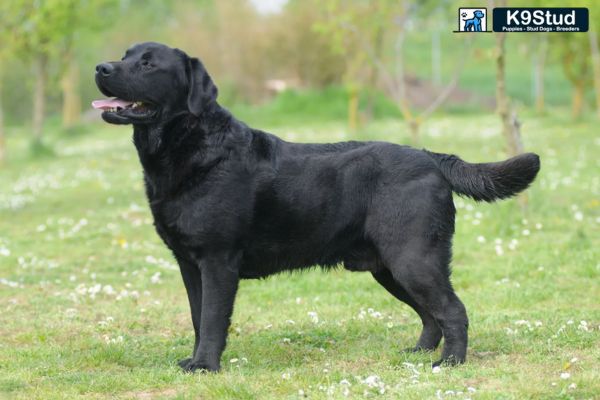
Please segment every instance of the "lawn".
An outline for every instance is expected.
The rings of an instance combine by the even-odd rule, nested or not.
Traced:
[[[380,288],[369,275],[338,270],[279,275],[266,280],[241,282],[221,374],[183,374],[175,363],[191,352],[193,338],[186,294],[175,262],[155,233],[143,192],[140,168],[128,128],[92,124],[77,136],[55,133],[47,137],[56,154],[32,159],[27,154],[27,132],[14,132],[9,138],[10,163],[0,169],[0,398],[21,399],[131,398],[276,399],[367,397],[397,399],[448,398],[452,399],[599,398],[600,390],[600,138],[592,120],[575,123],[560,112],[543,118],[523,116],[525,148],[540,154],[543,168],[528,194],[528,208],[524,213],[514,199],[491,205],[454,197],[458,212],[453,265],[453,282],[470,315],[470,343],[467,364],[433,373],[429,364],[440,354],[403,354],[399,350],[414,344],[420,331],[419,317]],[[470,161],[494,161],[505,157],[496,117],[492,115],[439,116],[425,125],[420,145],[436,151],[455,153]],[[272,130],[284,138],[299,141],[334,141],[348,139],[343,122],[321,122],[313,126],[278,126]],[[402,123],[384,119],[368,126],[360,138],[408,143],[408,134]]]

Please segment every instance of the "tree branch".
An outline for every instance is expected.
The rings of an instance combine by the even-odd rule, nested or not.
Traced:
[[[437,97],[419,116],[420,119],[424,119],[434,112],[440,106],[445,102],[448,97],[457,86],[462,71],[473,41],[473,37],[469,35],[467,44],[464,48],[462,53],[458,60],[451,80],[440,93]]]

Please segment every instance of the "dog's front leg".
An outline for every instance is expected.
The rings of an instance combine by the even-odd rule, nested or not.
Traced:
[[[201,272],[198,263],[187,261],[185,259],[176,256],[184,283],[188,295],[195,338],[193,351],[191,357],[179,361],[178,365],[185,369],[188,364],[192,361],[199,345],[200,332],[200,325],[202,306],[202,285]]]
[[[202,279],[202,312],[200,317],[199,342],[192,359],[188,364],[182,366],[184,370],[191,372],[196,370],[215,371],[220,370],[220,359],[226,344],[226,340],[239,280],[239,258],[230,254],[220,254],[216,256],[207,256],[203,257],[200,267]]]

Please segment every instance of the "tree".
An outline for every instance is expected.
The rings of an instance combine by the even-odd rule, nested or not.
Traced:
[[[543,113],[545,108],[545,84],[544,82],[545,68],[548,50],[548,33],[543,33],[536,36],[535,40],[531,43],[534,47],[533,54],[533,67],[534,95],[534,102],[535,108],[538,113]]]
[[[588,34],[580,33],[554,33],[550,35],[551,41],[551,47],[561,63],[564,74],[571,84],[572,88],[572,114],[575,119],[579,118],[584,110],[586,93],[589,87],[595,86],[597,102],[600,102],[600,53],[598,49],[597,22],[600,17],[600,10],[595,2],[588,0],[571,0],[562,6],[580,7],[584,6],[588,8],[590,24]]]
[[[554,38],[553,45],[557,50],[564,74],[572,85],[572,112],[573,118],[578,118],[582,115],[585,102],[585,97],[586,89],[591,86],[593,77],[590,56],[590,51],[589,36],[584,34],[555,33],[551,38]]]
[[[60,81],[63,96],[62,117],[63,127],[68,128],[72,127],[79,121],[81,110],[81,100],[78,89],[79,79],[79,67],[74,55],[73,34],[65,42],[64,46],[61,52],[62,54],[63,65],[61,69],[64,71],[63,75]]]
[[[62,8],[58,7],[60,0],[52,0],[44,2],[38,2],[30,0],[20,0],[9,3],[5,12],[8,17],[7,23],[15,53],[33,64],[33,70],[35,82],[34,87],[32,125],[34,142],[38,143],[41,141],[45,109],[45,96],[48,74],[48,62],[53,48],[52,44],[60,38],[60,32],[65,24],[64,18],[59,18],[64,15]]]
[[[349,71],[360,71],[366,63],[376,69],[388,94],[397,104],[409,128],[413,142],[417,142],[422,123],[443,104],[456,87],[470,48],[472,37],[468,36],[463,52],[458,55],[452,77],[427,107],[420,111],[414,110],[408,97],[406,87],[406,71],[404,55],[404,47],[410,20],[419,17],[420,13],[430,14],[434,3],[428,2],[415,3],[406,1],[389,0],[374,2],[349,2],[343,3],[336,0],[331,0],[325,4],[327,12],[323,21],[320,25],[321,30],[330,36],[332,42],[344,51],[348,58]],[[393,60],[386,60],[381,50],[385,45],[379,44],[381,35],[393,37]],[[364,82],[359,73],[349,75],[350,87],[360,87]],[[360,50],[351,53],[345,50],[350,46],[343,46],[348,40],[355,42],[354,48]],[[349,98],[352,105],[353,96]]]
[[[46,106],[46,92],[49,76],[49,69],[51,61],[58,61],[59,66],[58,70],[62,72],[63,106],[63,115],[65,124],[72,124],[78,119],[80,103],[77,87],[77,66],[73,56],[73,48],[76,31],[83,29],[96,28],[107,21],[106,10],[117,4],[115,0],[92,1],[62,0],[47,0],[43,1],[27,0],[15,0],[4,5],[5,21],[14,52],[24,60],[32,64],[34,77],[32,128],[35,143],[41,142]]]
[[[593,46],[591,34],[579,33],[552,33],[550,36],[550,45],[555,57],[557,57],[562,67],[565,76],[572,86],[572,114],[575,119],[579,118],[583,114],[587,89],[593,85],[593,73],[592,60]],[[562,7],[587,7],[589,12],[590,32],[595,30],[595,22],[599,16],[598,8],[595,2],[588,0],[565,0],[565,4],[561,4]]]
[[[2,62],[0,56],[0,165],[4,162],[6,154],[5,133],[4,119],[4,115],[2,101],[2,84],[3,80],[1,66]]]
[[[3,97],[3,79],[4,81],[3,67],[10,52],[11,44],[9,31],[5,25],[0,25],[0,41],[3,45],[0,49],[0,164],[4,163],[6,156],[5,124],[4,117],[4,110],[2,101]],[[0,7],[0,15],[5,17],[7,4],[3,3]]]
[[[507,143],[507,151],[510,157],[523,153],[523,146],[520,129],[521,124],[518,118],[516,110],[512,107],[506,88],[506,75],[505,71],[506,59],[506,52],[505,48],[506,32],[494,32],[496,43],[495,55],[496,61],[496,93],[497,113],[499,114],[502,125],[502,133]],[[522,209],[526,209],[528,201],[527,196],[524,192],[523,194],[519,195],[518,200]],[[496,2],[498,7],[506,7],[506,0],[500,0]],[[494,2],[490,1],[490,8],[493,8]]]
[[[598,42],[598,38],[600,34],[596,29],[598,28],[594,25],[594,21],[591,21],[592,25],[588,33],[589,35],[590,48],[592,57],[593,69],[593,78],[595,91],[596,105],[596,109],[597,117],[600,118],[600,51]]]
[[[63,127],[68,128],[76,124],[80,120],[81,106],[81,100],[79,92],[79,65],[74,54],[79,40],[86,39],[87,32],[96,34],[107,26],[116,16],[119,4],[118,0],[77,1],[73,0],[56,0],[59,7],[69,7],[69,10],[64,10],[64,14],[60,16],[55,16],[54,24],[59,25],[55,28],[61,30],[62,36],[55,44],[56,49],[54,53],[58,56],[59,66],[61,73],[60,84],[62,92],[62,117]]]
[[[526,52],[530,57],[532,69],[531,79],[533,84],[532,89],[533,105],[537,113],[542,114],[545,109],[545,71],[549,54],[549,36],[553,35],[546,32],[541,32],[537,33],[529,33],[525,35],[519,35],[519,43],[525,44],[526,48]],[[531,7],[531,0],[510,0],[510,7]],[[493,6],[493,0],[489,0],[490,10]]]
[[[514,156],[523,152],[523,148],[520,130],[520,123],[517,117],[516,111],[512,108],[506,88],[506,76],[505,72],[506,56],[505,44],[506,36],[506,32],[495,32],[496,44],[495,54],[496,64],[496,95],[497,111],[500,117],[502,124],[502,133],[507,142],[508,152],[509,156]],[[498,7],[506,7],[506,0],[500,0],[496,2]]]
[[[345,68],[343,57],[332,49],[328,39],[315,30],[312,26],[319,21],[319,10],[310,2],[299,0],[290,0],[278,15],[271,16],[267,22],[267,34],[270,39],[266,46],[266,54],[276,67],[276,74],[289,74],[294,78],[298,80],[300,85],[322,88],[335,83],[339,83]]]

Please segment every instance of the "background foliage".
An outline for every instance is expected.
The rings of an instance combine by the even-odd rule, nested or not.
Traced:
[[[0,2],[0,398],[43,399],[83,398],[296,399],[355,398],[592,399],[600,394],[600,181],[599,172],[600,64],[598,29],[600,7],[591,1],[508,1],[513,6],[589,6],[591,27],[589,34],[507,34],[503,53],[495,34],[455,35],[458,1],[290,0],[271,12],[257,11],[267,3],[247,0],[80,0],[12,0]],[[292,141],[323,142],[358,139],[411,144],[481,162],[503,159],[512,151],[505,132],[516,134],[523,149],[541,154],[542,172],[525,197],[489,205],[455,197],[458,212],[453,264],[453,284],[468,310],[471,325],[468,364],[434,374],[429,363],[440,354],[404,354],[399,350],[415,343],[421,325],[416,314],[383,291],[368,275],[342,271],[284,274],[262,281],[244,281],[240,288],[221,375],[182,375],[175,362],[186,356],[194,343],[187,301],[177,265],[154,231],[143,190],[140,168],[129,128],[104,125],[89,103],[100,95],[93,81],[96,63],[118,59],[133,42],[160,40],[203,59],[220,90],[219,102],[246,123]],[[505,83],[507,95],[496,97],[498,83]],[[468,2],[491,9],[495,2]]]

